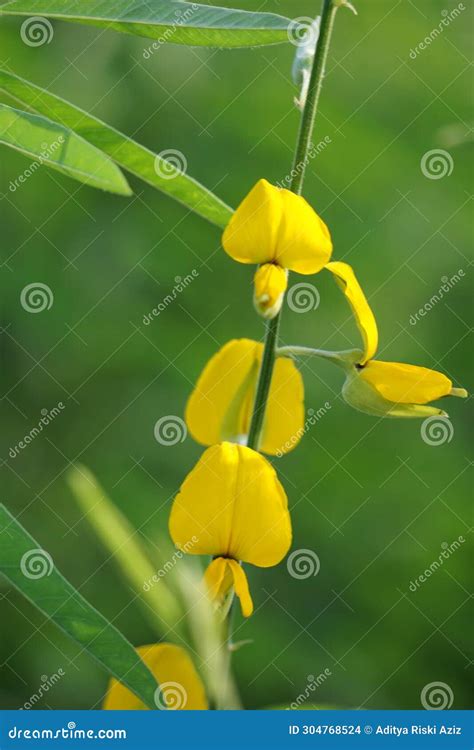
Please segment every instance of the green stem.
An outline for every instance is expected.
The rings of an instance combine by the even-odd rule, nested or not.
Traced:
[[[355,349],[340,351],[331,351],[302,346],[287,346],[276,348],[276,356],[303,357],[317,356],[324,359],[331,361],[344,369],[348,369],[361,360],[363,353],[361,350]]]
[[[291,191],[301,195],[314,126],[326,65],[336,11],[340,3],[335,0],[323,0],[321,15],[320,34],[312,69],[307,97],[302,115],[293,164],[294,175],[291,185]],[[268,322],[263,354],[247,443],[248,447],[258,450],[260,437],[275,363],[281,312]]]
[[[306,102],[303,110],[293,163],[294,175],[290,188],[294,193],[301,195],[315,121],[326,65],[335,16],[338,7],[343,4],[345,0],[323,0],[321,13],[320,34],[312,69]],[[258,450],[276,357],[278,338],[281,316],[281,312],[267,323],[266,335],[249,433],[246,446]],[[231,620],[232,610],[235,605],[234,601],[228,615],[227,648],[231,642],[232,634]],[[231,654],[229,653],[229,671],[231,668]]]

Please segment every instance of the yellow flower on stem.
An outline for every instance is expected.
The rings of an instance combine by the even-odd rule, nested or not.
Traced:
[[[268,181],[261,178],[235,211],[223,234],[223,247],[230,257],[241,263],[260,265],[255,278],[255,303],[258,311],[266,318],[272,318],[279,312],[287,283],[287,270],[307,275],[319,272],[331,258],[332,242],[328,228],[304,198],[288,190],[271,185]]]
[[[198,443],[209,446],[226,440],[240,442],[244,441],[249,431],[258,374],[263,352],[263,344],[247,339],[229,341],[209,360],[199,378],[186,406],[185,417],[190,432]],[[304,388],[301,375],[291,359],[284,357],[278,357],[275,365],[259,450],[271,455],[279,455],[291,449],[298,443],[304,428]]]
[[[224,441],[207,449],[185,480],[172,506],[169,524],[170,534],[176,546],[192,554],[211,555],[215,558],[208,567],[205,576],[211,597],[221,605],[233,588],[239,598],[244,616],[250,616],[254,610],[245,572],[239,561],[265,568],[278,564],[286,554],[291,544],[292,533],[286,494],[272,466],[262,455],[247,447]]]
[[[443,374],[427,368],[403,363],[385,362],[372,359],[376,352],[378,344],[378,334],[376,322],[372,311],[351,267],[347,263],[331,262],[326,266],[334,275],[338,284],[342,289],[352,309],[364,343],[364,352],[347,362],[348,375],[343,388],[343,396],[347,403],[359,410],[371,414],[398,417],[411,417],[448,416],[443,410],[427,405],[432,401],[448,396],[467,397],[467,392],[461,388],[454,388],[451,380]]]
[[[138,654],[157,680],[160,686],[155,693],[155,702],[158,708],[176,710],[208,710],[208,705],[203,684],[188,653],[182,647],[171,644],[163,643],[142,646],[137,649]],[[103,706],[103,710],[147,710],[147,706],[133,693],[116,679],[111,679]]]

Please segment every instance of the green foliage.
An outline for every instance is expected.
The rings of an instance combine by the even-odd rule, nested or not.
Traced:
[[[0,572],[27,598],[69,636],[81,645],[111,675],[119,680],[137,695],[149,708],[157,708],[154,699],[157,683],[132,646],[122,634],[82,597],[80,593],[67,581],[55,567],[51,556],[38,543],[14,518],[4,506],[0,506]]]
[[[20,77],[0,68],[0,97],[6,94],[38,114],[51,118],[67,128],[72,130],[94,146],[110,156],[114,161],[149,184],[167,194],[204,218],[221,227],[228,223],[232,210],[216,196],[182,171],[174,170],[171,163],[97,118],[85,112],[79,108]]]
[[[119,168],[103,153],[68,128],[42,116],[34,115],[0,104],[0,142],[25,154],[34,160],[34,164],[30,165],[30,171],[34,171],[43,163],[88,185],[122,195],[130,195],[131,191]]]
[[[90,471],[84,467],[76,466],[68,475],[68,482],[76,498],[88,521],[93,527],[102,542],[112,555],[127,580],[131,583],[144,605],[145,611],[158,633],[179,631],[183,615],[182,609],[177,599],[163,580],[159,579],[159,586],[152,585],[144,590],[144,583],[150,581],[156,573],[156,569],[149,557],[138,532],[132,526],[109,498],[105,494]]]
[[[287,31],[290,20],[275,14],[235,10],[173,0],[156,0],[152,3],[136,0],[132,2],[127,0],[14,0],[0,5],[0,12],[11,15],[41,16],[92,25],[153,39],[163,42],[196,46],[231,48],[273,44],[288,41]]]

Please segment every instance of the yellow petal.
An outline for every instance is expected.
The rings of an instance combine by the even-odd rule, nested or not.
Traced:
[[[174,501],[170,515],[169,528],[172,539],[179,548],[190,547],[191,554],[207,554],[232,558],[263,567],[268,567],[278,564],[285,555],[291,543],[291,523],[288,511],[286,495],[274,469],[265,458],[255,451],[240,445],[225,442],[206,450],[197,464],[187,477]],[[194,536],[198,541],[190,544]]]
[[[377,349],[378,343],[378,332],[376,320],[351,266],[345,263],[336,261],[327,264],[326,268],[333,273],[336,281],[345,295],[351,307],[364,342],[364,357],[360,363],[364,364],[373,357]]]
[[[300,373],[291,359],[280,356],[276,361],[272,379],[259,450],[270,455],[280,455],[288,453],[295,448],[304,433],[305,414],[304,409],[304,384]]]
[[[189,655],[182,647],[164,643],[142,646],[137,649],[138,654],[158,681],[160,688],[156,694],[157,709],[165,707],[178,710],[207,710],[208,706],[204,687]],[[111,679],[103,706],[104,710],[146,710],[147,706],[125,686],[115,679]]]
[[[212,445],[226,439],[235,438],[248,432],[249,414],[252,404],[248,404],[248,394],[253,394],[258,371],[259,360],[261,357],[262,345],[248,339],[231,340],[210,359],[200,376],[186,406],[185,419],[190,432],[196,441],[204,445]]]
[[[404,404],[425,404],[451,394],[452,381],[441,373],[422,367],[401,363],[396,363],[371,360],[360,372],[360,378],[369,383],[386,399],[393,402]]]
[[[247,578],[245,572],[242,567],[237,561],[227,558],[219,557],[211,562],[206,571],[205,575],[205,579],[210,591],[211,598],[221,603],[233,586],[236,594],[240,600],[242,612],[245,617],[249,617],[253,612],[253,604],[249,590]]]
[[[323,269],[330,259],[332,252],[332,242],[329,230],[325,223],[304,199],[285,189],[280,189],[283,205],[275,260],[283,267],[301,274],[314,274]]]
[[[304,199],[287,190],[276,187],[262,179],[253,188],[234,213],[223,235],[223,248],[234,260],[244,263],[268,263],[275,262],[285,268],[304,274],[311,274],[320,271],[329,260],[332,250],[332,244],[329,230],[321,219]]]
[[[281,266],[267,263],[259,267],[254,278],[254,303],[257,310],[265,319],[272,319],[277,315],[281,308],[284,294],[286,290],[288,282],[287,272]]]
[[[190,432],[196,441],[204,445],[212,445],[223,440],[242,440],[248,434],[252,412],[259,367],[263,352],[263,345],[245,338],[229,342],[213,356],[204,369],[187,403],[185,417]],[[263,452],[274,455],[287,452],[295,447],[303,433],[304,419],[304,388],[301,375],[292,360],[285,358],[278,358],[275,364],[260,447]]]

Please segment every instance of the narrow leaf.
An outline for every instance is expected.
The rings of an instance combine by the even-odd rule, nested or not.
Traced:
[[[92,144],[106,153],[115,161],[127,170],[181,203],[204,218],[222,228],[226,226],[232,215],[232,209],[211,192],[182,171],[173,168],[172,162],[166,160],[105,123],[59,97],[52,94],[22,78],[0,68],[0,97],[2,92],[37,113],[54,119],[77,133]],[[184,157],[175,152],[182,163]]]
[[[119,168],[106,155],[68,128],[49,119],[12,108],[4,104],[0,104],[0,142],[28,156],[33,160],[26,171],[31,174],[43,164],[53,168],[85,184],[123,195],[130,195],[131,191]],[[26,179],[25,174],[21,174],[22,180]]]
[[[11,0],[0,4],[0,12],[11,15],[40,16],[102,27],[157,40],[158,46],[167,42],[178,44],[227,48],[274,44],[288,41],[288,29],[290,20],[279,15],[262,12],[249,12],[174,0],[77,0]]]
[[[168,630],[179,632],[179,623],[183,615],[181,606],[164,581],[165,569],[159,571],[151,562],[137,532],[104,492],[91,472],[83,466],[76,466],[68,473],[67,480],[69,485],[88,521],[120,567],[122,572],[140,596],[139,601],[145,602],[145,611],[162,636],[165,632],[169,640]],[[173,567],[173,559],[168,563]]]
[[[106,671],[125,685],[141,699],[150,708],[157,709],[154,699],[157,683],[130,643],[112,624],[84,599],[81,595],[58,571],[51,556],[15,519],[4,506],[0,504],[0,572],[41,611],[69,636],[83,647],[86,652],[97,660]]]

